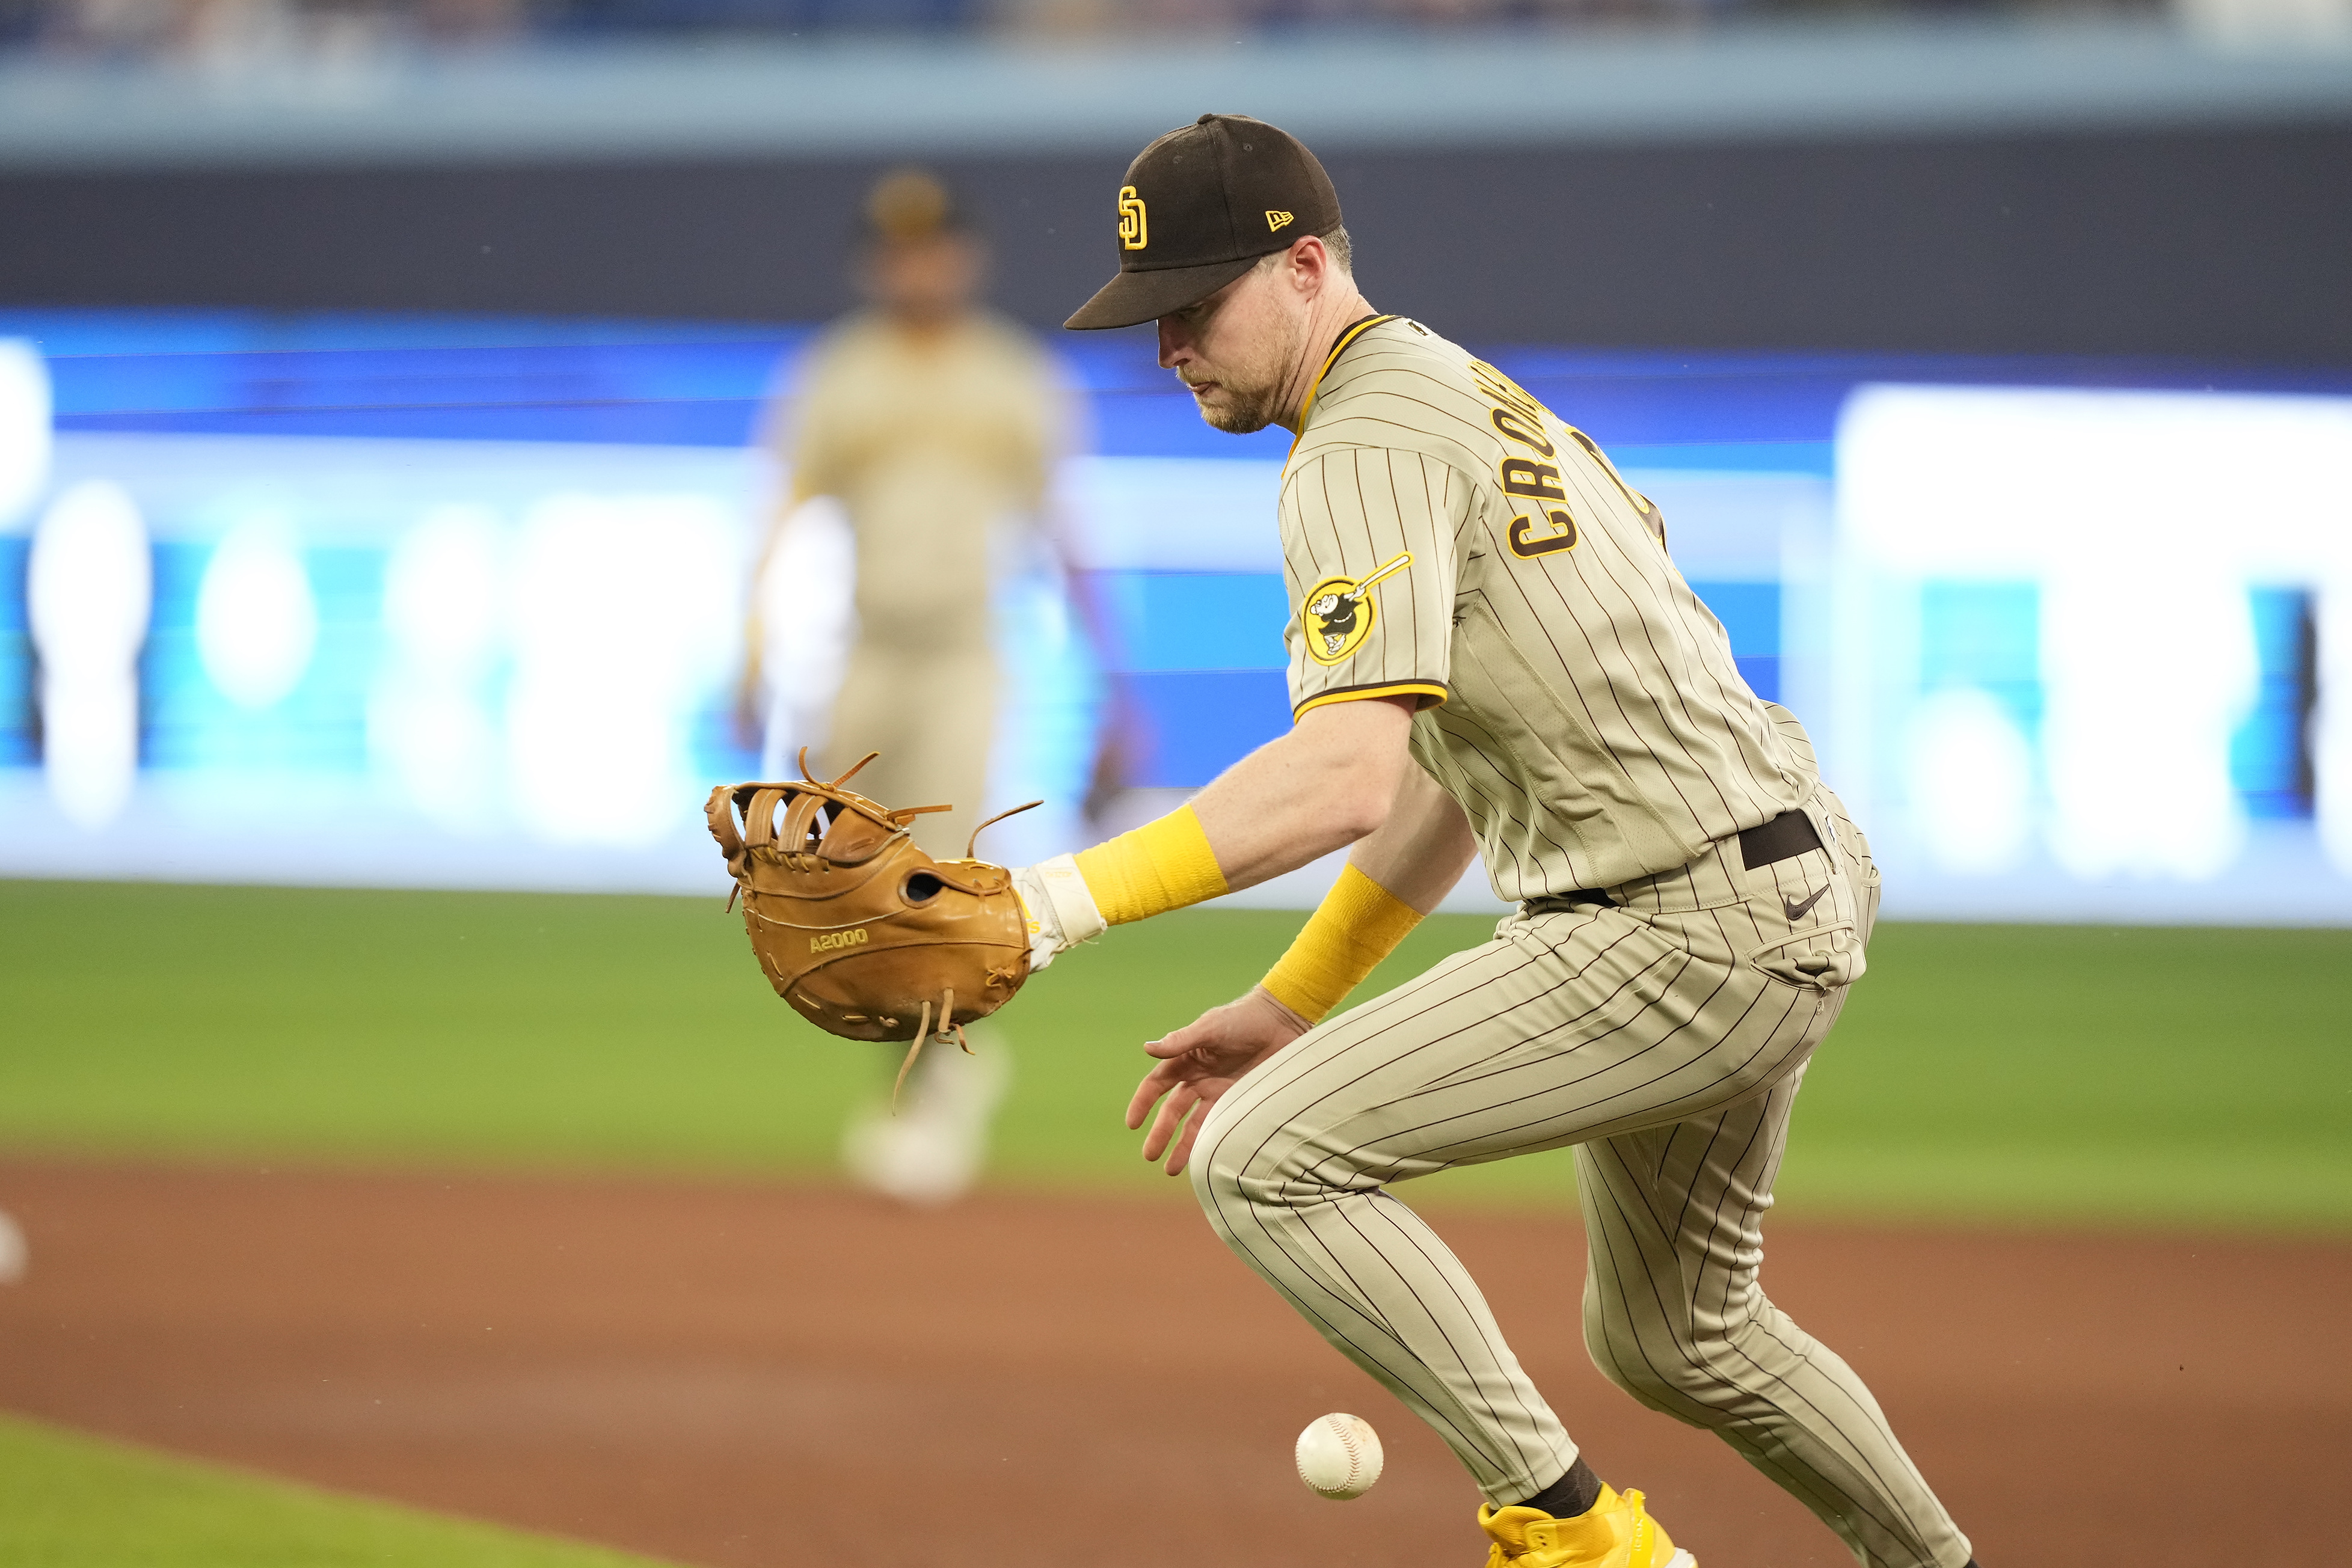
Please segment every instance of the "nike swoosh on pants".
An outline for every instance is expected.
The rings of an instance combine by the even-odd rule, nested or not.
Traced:
[[[1800,918],[1812,907],[1829,890],[1825,883],[1822,888],[1816,890],[1801,901],[1793,901],[1783,895],[1783,902],[1786,917],[1792,922]]]

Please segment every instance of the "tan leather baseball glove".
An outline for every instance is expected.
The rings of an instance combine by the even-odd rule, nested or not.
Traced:
[[[996,1011],[1011,999],[1029,976],[1031,940],[1010,871],[972,858],[937,862],[914,844],[908,828],[915,817],[950,806],[888,809],[842,787],[875,753],[830,783],[809,778],[804,750],[800,780],[719,786],[708,798],[706,817],[736,882],[753,951],[778,994],[808,1020],[843,1039],[911,1042],[898,1079],[900,1086],[927,1041],[951,1040],[967,1050],[962,1025]],[[1042,802],[1032,802],[982,823],[980,828]]]

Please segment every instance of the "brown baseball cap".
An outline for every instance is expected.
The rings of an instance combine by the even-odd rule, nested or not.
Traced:
[[[1286,249],[1299,236],[1328,233],[1343,222],[1337,193],[1323,168],[1304,143],[1268,123],[1245,116],[1204,113],[1194,124],[1163,134],[1129,164],[1118,201],[1118,273],[1064,324],[1070,329],[1103,329],[1138,325],[1196,304],[1249,269],[1262,256]]]

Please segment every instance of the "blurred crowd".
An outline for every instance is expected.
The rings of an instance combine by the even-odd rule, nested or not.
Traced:
[[[521,0],[0,0],[0,47],[88,59],[177,58],[192,61],[229,61],[290,57],[347,57],[417,45],[462,47],[507,41],[532,31],[534,18]]]
[[[91,58],[352,56],[402,48],[479,47],[525,39],[624,36],[993,33],[1085,36],[1284,31],[1328,26],[1696,26],[1722,16],[2067,13],[2112,14],[2160,9],[2162,0],[0,0],[0,47]]]

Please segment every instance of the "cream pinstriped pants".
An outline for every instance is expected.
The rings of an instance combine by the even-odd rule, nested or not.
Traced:
[[[1769,1301],[1758,1286],[1761,1226],[1807,1058],[1835,1020],[1875,915],[1878,879],[1864,838],[1826,788],[1806,807],[1826,848],[1748,872],[1733,840],[1684,868],[1610,891],[1621,907],[1523,911],[1501,922],[1494,940],[1319,1026],[1248,1076],[1213,1110],[1192,1166],[1196,1192],[1222,1238],[1339,1349],[1397,1395],[1447,1441],[1493,1504],[1520,1501],[1562,1476],[1577,1447],[1506,1345],[1474,1280],[1388,1184],[1448,1167],[1575,1145],[1590,1257],[1583,1311],[1586,1344],[1601,1372],[1643,1404],[1715,1432],[1836,1531],[1871,1568],[1959,1568],[1970,1550],[1896,1440],[1861,1378]]]
[[[961,638],[921,647],[866,637],[854,644],[831,716],[821,771],[828,778],[845,770],[868,751],[881,752],[848,786],[882,802],[905,805],[951,804],[953,810],[916,818],[912,831],[919,845],[937,859],[962,856],[971,830],[988,813],[985,795],[1001,694],[997,655],[989,641]]]

